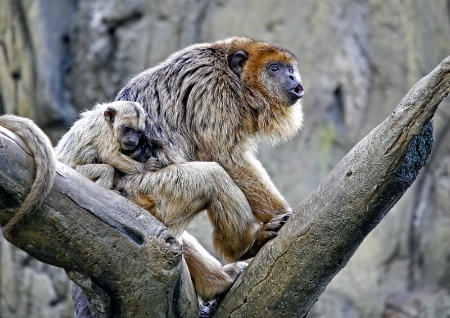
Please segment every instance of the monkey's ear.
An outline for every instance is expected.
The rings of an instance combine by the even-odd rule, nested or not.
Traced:
[[[245,64],[248,59],[248,54],[243,51],[237,51],[233,56],[230,63],[230,67],[235,74],[240,75],[242,72]]]
[[[104,112],[104,116],[107,122],[108,121],[109,123],[113,123],[115,118],[115,116],[117,112],[117,110],[111,107],[108,107]]]

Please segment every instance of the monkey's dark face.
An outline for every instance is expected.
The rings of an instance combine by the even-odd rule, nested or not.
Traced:
[[[294,72],[294,68],[291,64],[283,62],[269,62],[266,66],[264,71],[265,75],[263,78],[267,78],[269,83],[268,84],[269,89],[274,93],[278,95],[281,100],[288,106],[295,104],[304,94],[303,90],[303,86],[296,77],[296,75]]]
[[[265,44],[261,44],[250,52],[238,51],[230,58],[229,65],[233,72],[238,75],[247,87],[254,89],[260,92],[267,92],[270,97],[276,104],[284,106],[292,106],[304,95],[303,86],[300,81],[300,76],[298,72],[297,62],[295,58],[290,52],[273,47],[269,47]]]
[[[136,128],[130,125],[126,124],[125,124],[118,127],[118,136],[120,144],[121,144],[122,150],[129,151],[135,150],[138,147],[140,139],[143,135],[143,131]]]

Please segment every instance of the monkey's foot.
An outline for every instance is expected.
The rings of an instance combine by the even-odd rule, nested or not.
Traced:
[[[241,256],[240,260],[248,259],[254,257],[265,243],[278,235],[278,232],[281,228],[286,222],[291,215],[291,213],[284,214],[278,215],[274,217],[268,222],[263,224],[257,235],[255,240],[253,244],[249,250],[245,254]]]
[[[277,217],[284,217],[285,215],[289,215],[288,218],[292,213],[292,209],[289,205],[285,204],[287,205],[280,204],[280,205],[271,209],[262,209],[253,211],[254,214],[257,219],[264,224],[268,223],[277,222],[275,221]]]
[[[192,277],[192,272],[191,277],[193,278],[194,286],[198,294],[203,301],[209,301],[216,298],[220,297],[226,293],[231,287],[233,283],[239,275],[248,264],[244,262],[238,262],[234,263],[231,263],[219,268],[208,268],[202,273],[202,276],[196,276]]]
[[[202,300],[204,305],[214,300],[215,299],[219,299],[225,295],[231,287],[234,282],[237,278],[248,265],[246,262],[234,262],[221,267],[219,271],[212,273],[214,275],[208,275],[207,279],[202,279],[203,282],[201,284],[197,284],[196,288],[200,285],[202,289],[197,292]],[[212,284],[208,286],[205,280]],[[223,276],[221,276],[226,273],[227,279]]]
[[[224,266],[223,265],[223,269],[233,280],[234,281],[239,275],[248,265],[246,262],[238,262],[234,263],[231,263]]]

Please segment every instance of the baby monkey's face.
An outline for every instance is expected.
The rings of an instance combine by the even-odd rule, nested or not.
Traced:
[[[143,130],[139,129],[128,124],[123,124],[125,125],[121,125],[118,129],[118,135],[121,146],[123,150],[128,151],[132,151],[136,149],[138,147],[140,139],[141,138],[143,134]]]

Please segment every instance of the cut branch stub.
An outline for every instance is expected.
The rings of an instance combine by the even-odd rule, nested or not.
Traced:
[[[233,287],[218,307],[216,317],[304,317],[331,280],[344,266],[366,236],[380,221],[413,182],[430,154],[434,140],[432,118],[440,102],[448,95],[450,88],[450,56],[427,76],[420,80],[403,99],[391,115],[360,142],[345,156],[319,186],[311,193],[281,230],[278,237],[265,246],[235,283]]]

